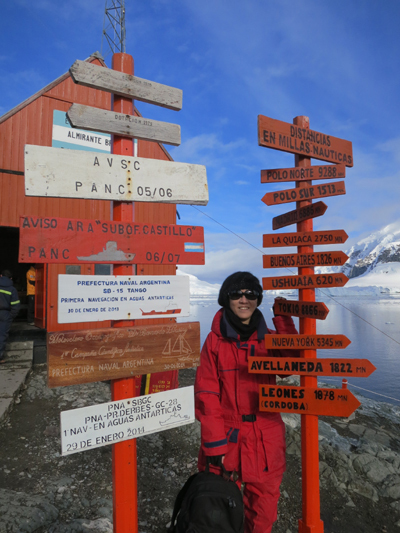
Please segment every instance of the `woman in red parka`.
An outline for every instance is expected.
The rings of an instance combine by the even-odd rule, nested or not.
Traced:
[[[274,333],[297,334],[292,318],[285,316],[275,316],[273,320],[277,332],[267,328],[263,315],[257,307],[261,304],[263,293],[258,279],[249,272],[236,272],[228,277],[221,286],[218,302],[222,307],[214,317],[211,330],[202,348],[200,365],[197,370],[195,386],[195,399],[196,417],[201,423],[201,446],[199,454],[199,470],[205,470],[207,458],[215,472],[220,472],[219,466],[222,462],[226,470],[237,472],[240,481],[244,483],[245,533],[270,533],[277,516],[277,506],[280,493],[279,489],[285,468],[285,428],[280,413],[259,412],[259,384],[276,384],[275,375],[248,373],[248,359],[255,356],[261,357],[282,356],[292,357],[299,354],[293,351],[267,351],[264,345],[264,335]]]

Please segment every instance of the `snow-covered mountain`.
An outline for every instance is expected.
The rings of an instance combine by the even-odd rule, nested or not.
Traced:
[[[220,284],[211,284],[207,282],[199,280],[196,276],[188,274],[178,269],[177,271],[177,275],[184,275],[189,277],[190,287],[190,297],[203,296],[213,296],[217,297],[219,293],[220,288]]]

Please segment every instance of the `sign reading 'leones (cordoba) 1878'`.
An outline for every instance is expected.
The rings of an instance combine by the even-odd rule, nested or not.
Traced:
[[[84,276],[58,275],[58,323],[76,323],[109,320],[120,320],[150,318],[164,318],[180,316],[190,316],[190,299],[189,276]]]
[[[194,395],[193,386],[181,388],[129,399],[122,400],[61,412],[61,439],[62,455],[67,455],[138,437],[184,425],[194,422]]]
[[[25,195],[30,196],[42,196],[125,201],[136,201],[202,205],[206,205],[209,199],[206,173],[206,168],[202,165],[179,163],[167,161],[75,150],[68,150],[31,145],[25,145]]]

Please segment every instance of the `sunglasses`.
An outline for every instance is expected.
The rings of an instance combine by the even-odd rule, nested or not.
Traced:
[[[236,290],[228,293],[229,298],[232,300],[237,300],[244,296],[246,299],[250,300],[254,300],[258,299],[259,295],[259,292],[255,290],[246,290],[242,291],[240,290]]]

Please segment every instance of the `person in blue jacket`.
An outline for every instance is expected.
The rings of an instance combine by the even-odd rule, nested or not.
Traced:
[[[6,343],[11,325],[13,320],[18,314],[20,307],[20,302],[17,291],[13,285],[11,272],[8,270],[3,270],[0,275],[0,364],[5,363],[4,355]]]

